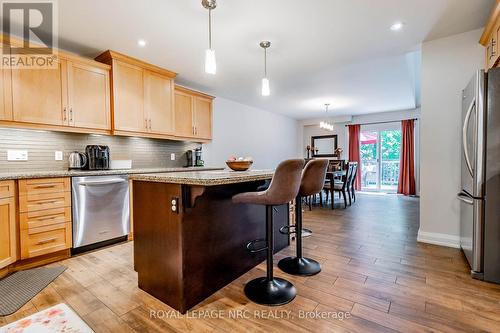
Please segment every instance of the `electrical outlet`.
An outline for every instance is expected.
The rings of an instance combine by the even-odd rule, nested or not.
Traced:
[[[63,159],[63,152],[61,151],[55,151],[55,160],[58,161],[62,161]]]
[[[27,161],[28,159],[28,151],[24,150],[8,150],[7,153],[7,160],[10,161]]]
[[[171,153],[170,157],[171,159],[171,161],[175,161],[176,158],[175,153]]]

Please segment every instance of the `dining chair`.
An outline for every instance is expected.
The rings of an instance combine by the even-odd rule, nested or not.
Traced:
[[[330,193],[332,200],[332,209],[334,209],[334,196],[335,192],[342,194],[344,201],[344,208],[347,208],[347,192],[350,185],[352,174],[352,167],[350,163],[347,163],[346,168],[346,174],[342,180],[338,181],[334,180],[334,178],[331,178],[329,183],[324,185],[324,190],[327,194],[327,199]]]
[[[358,170],[358,166],[359,166],[358,162],[351,162],[353,166],[352,176],[351,177],[351,181],[349,185],[350,195],[349,200],[351,205],[351,196],[354,202],[356,201],[355,188],[355,184]]]

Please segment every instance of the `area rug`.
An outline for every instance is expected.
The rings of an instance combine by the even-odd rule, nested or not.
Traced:
[[[53,333],[57,332],[74,333],[93,333],[94,331],[71,309],[65,304],[61,303],[32,315],[24,318],[0,328],[0,333]]]
[[[56,267],[43,267],[20,271],[0,280],[0,316],[6,316],[14,313],[30,300],[62,273],[67,268],[63,266],[58,266]]]

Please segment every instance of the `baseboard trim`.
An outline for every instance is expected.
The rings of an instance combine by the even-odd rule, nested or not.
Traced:
[[[460,248],[460,237],[458,236],[446,234],[438,233],[424,232],[420,230],[418,231],[417,240],[419,242],[426,243],[436,245],[455,248]]]

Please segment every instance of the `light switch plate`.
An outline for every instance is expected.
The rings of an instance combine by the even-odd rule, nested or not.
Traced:
[[[175,158],[175,153],[171,153],[170,157],[172,161],[175,161],[176,157]]]
[[[61,151],[55,151],[55,160],[58,161],[62,161],[63,159],[63,152]]]
[[[7,150],[7,160],[10,161],[27,161],[28,159],[28,151],[26,150]]]

